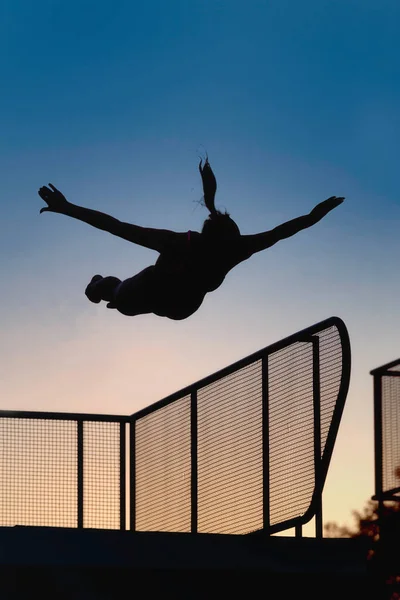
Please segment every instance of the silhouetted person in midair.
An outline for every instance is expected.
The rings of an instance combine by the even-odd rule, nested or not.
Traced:
[[[287,238],[315,224],[343,202],[344,198],[333,196],[320,203],[307,214],[284,223],[268,231],[250,235],[242,235],[238,227],[228,214],[215,209],[214,202],[217,186],[215,178],[207,157],[204,163],[200,161],[199,168],[203,183],[204,203],[210,214],[203,224],[201,233],[193,231],[179,233],[167,230],[148,228],[120,221],[106,214],[69,203],[61,192],[52,185],[41,187],[38,193],[47,204],[40,212],[55,212],[74,218],[136,244],[152,249],[160,253],[156,263],[132,277],[122,281],[114,276],[95,275],[87,286],[85,293],[89,300],[94,303],[107,302],[107,307],[115,309],[128,316],[150,313],[176,320],[182,320],[195,313],[202,303],[206,294],[215,290],[221,285],[230,270],[256,253],[271,247],[280,240]]]

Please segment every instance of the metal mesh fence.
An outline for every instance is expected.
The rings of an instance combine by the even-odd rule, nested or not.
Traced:
[[[338,319],[332,318],[258,352],[130,418],[100,415],[62,415],[55,413],[15,413],[0,413],[0,526],[27,525],[115,529],[124,528],[126,512],[132,515],[131,528],[142,531],[200,532],[242,534],[266,527],[278,531],[297,518],[296,525],[309,509],[317,481],[323,485],[347,392],[350,357],[344,326]],[[400,443],[400,377],[383,377],[384,467],[386,488],[399,487]],[[125,437],[128,421],[131,425],[129,436],[132,454],[127,449]],[[345,355],[348,362],[347,376],[342,377]]]
[[[155,531],[189,532],[191,525],[191,498],[190,409],[190,397],[185,397],[138,420],[135,433],[136,443],[136,530]]]
[[[52,418],[4,418],[0,419],[0,526],[26,525],[33,526],[79,527],[79,506],[81,506],[81,522],[84,527],[93,528],[116,529],[120,527],[120,424],[113,422],[81,422],[83,437],[82,454],[79,454],[78,421]],[[82,470],[82,485],[79,484],[79,463]]]
[[[263,528],[266,514],[264,503],[267,495],[269,510],[267,517],[270,526],[275,526],[303,516],[309,508],[318,478],[324,477],[319,468],[324,455],[342,382],[343,352],[341,335],[336,323],[302,336],[275,351],[267,349],[252,360],[216,377],[209,383],[191,386],[196,396],[196,434],[195,503],[197,530],[206,533],[245,533]],[[191,522],[191,480],[190,395],[148,411],[136,420],[136,529],[147,530],[189,531]],[[263,397],[268,406],[268,431],[263,434]],[[263,371],[263,357],[267,365]],[[264,371],[267,379],[263,382]]]
[[[23,525],[77,527],[77,429],[76,422],[34,419],[2,418],[0,422],[0,475],[1,479],[0,494],[0,503],[1,525],[6,526]]]
[[[269,419],[270,490],[270,521],[271,525],[302,516],[309,507],[315,484],[316,468],[314,446],[316,432],[314,420],[313,355],[313,344],[308,341],[293,344],[269,357],[269,391],[270,415]],[[330,327],[316,334],[318,341],[318,378],[320,395],[318,411],[320,415],[320,459],[323,454],[339,392],[342,373],[342,346],[339,332],[336,327]]]
[[[273,354],[269,358],[269,414],[270,432],[269,436],[270,474],[270,521],[271,525],[302,515],[309,506],[314,485],[314,460],[313,377],[312,343],[298,343]]]
[[[383,449],[382,456],[382,468],[383,492],[400,487],[400,377],[396,376],[382,376],[382,445]]]
[[[245,533],[262,527],[263,504],[262,487],[262,415],[261,360],[224,378],[198,391],[198,528],[199,532],[236,533]]]
[[[336,327],[329,327],[318,334],[319,340],[319,360],[320,382],[320,403],[321,425],[321,455],[323,454],[328,435],[332,422],[332,418],[337,401],[341,382],[342,372],[342,348],[339,331]]]
[[[84,422],[83,427],[83,526],[89,528],[114,529],[120,529],[120,423],[98,422]]]

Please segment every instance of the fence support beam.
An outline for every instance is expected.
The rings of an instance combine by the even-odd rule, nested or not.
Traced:
[[[82,530],[83,524],[84,502],[83,491],[84,480],[83,476],[84,462],[83,452],[84,454],[83,431],[83,421],[79,420],[77,423],[77,527]]]
[[[313,355],[313,403],[314,425],[314,465],[315,479],[316,501],[315,524],[315,534],[317,538],[323,538],[322,500],[321,455],[321,395],[320,372],[320,360],[319,337],[314,335],[312,339]]]
[[[197,533],[198,529],[198,425],[197,402],[197,390],[193,390],[191,393],[190,429],[191,443],[191,533]]]
[[[130,434],[129,438],[130,456],[130,501],[130,531],[136,531],[136,442],[135,438],[136,428],[136,421],[134,418],[130,423]]]
[[[120,424],[120,530],[126,530],[126,424],[122,422]]]
[[[268,532],[270,525],[270,493],[269,470],[269,407],[268,364],[268,355],[264,355],[261,360],[262,390],[262,466],[263,488],[263,529]]]

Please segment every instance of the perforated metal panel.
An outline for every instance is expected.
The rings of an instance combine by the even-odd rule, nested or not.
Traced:
[[[190,507],[191,475],[190,432],[190,397],[185,397],[137,421],[136,430],[136,529],[146,531],[177,531],[186,532],[190,531],[191,519]]]
[[[315,481],[314,458],[313,377],[312,343],[297,343],[269,356],[269,417],[270,431],[269,435],[270,445],[269,453],[270,459],[270,525],[303,515],[309,506]]]
[[[120,423],[98,422],[84,422],[83,427],[83,526],[89,528],[114,529],[120,529]]]
[[[260,528],[262,524],[262,413],[261,360],[250,365],[198,391],[198,531],[203,532],[232,533],[244,533]]]
[[[317,334],[319,338],[319,361],[320,383],[321,443],[321,456],[324,451],[327,438],[332,422],[333,415],[336,405],[340,388],[342,375],[343,351],[339,330],[335,327],[330,327]]]
[[[382,442],[383,450],[382,454],[383,462],[382,468],[383,480],[383,491],[391,490],[400,486],[400,377],[383,376],[382,379]]]
[[[77,427],[76,422],[33,419],[3,418],[0,422],[0,503],[1,525],[6,526],[22,525],[76,527],[77,523]]]
[[[342,346],[339,332],[336,327],[329,327],[305,341],[293,344],[269,357],[269,391],[270,413],[269,423],[270,457],[270,521],[271,525],[302,516],[309,508],[316,481],[317,462],[323,455],[334,412],[338,397],[342,375]],[[316,457],[314,444],[316,436],[320,436],[320,454]],[[314,377],[316,380],[319,398],[315,398]]]
[[[120,464],[121,455],[120,440],[120,424],[115,422],[95,422],[50,418],[0,418],[0,522],[1,526],[26,525],[35,526],[86,527],[91,528],[118,529],[121,525],[120,502],[121,497]],[[79,427],[82,431],[82,444],[80,448]]]

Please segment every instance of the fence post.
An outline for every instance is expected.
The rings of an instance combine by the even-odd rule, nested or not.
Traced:
[[[84,454],[83,431],[83,421],[78,419],[77,424],[77,525],[79,529],[83,529],[83,516],[84,508],[83,487],[84,481],[83,477],[84,461],[83,452]]]
[[[382,461],[383,456],[382,416],[382,377],[379,373],[374,376],[374,433],[375,447],[375,495],[380,499],[382,495],[383,483],[383,468]]]
[[[135,454],[136,446],[135,438],[136,426],[136,419],[132,419],[130,422],[130,434],[129,438],[130,442],[130,473],[129,477],[130,487],[130,531],[136,531],[136,458]]]
[[[197,402],[197,390],[192,390],[191,394],[190,427],[191,451],[191,533],[197,533],[198,529],[198,425]]]
[[[315,533],[317,538],[323,538],[322,499],[321,463],[321,400],[320,377],[320,361],[319,340],[318,336],[312,336],[313,360],[313,402],[314,424],[314,463],[316,498],[315,527]]]
[[[126,423],[121,421],[120,426],[120,530],[126,530]]]
[[[376,374],[373,376],[374,394],[374,419],[375,471],[375,496],[378,501],[378,509],[377,507],[379,530],[379,536],[381,544],[384,537],[384,527],[382,527],[384,511],[383,490],[383,445],[382,422],[382,374]]]
[[[261,362],[262,392],[262,464],[263,490],[262,495],[263,509],[263,529],[268,530],[270,526],[270,496],[269,473],[269,386],[268,355],[263,355]]]

